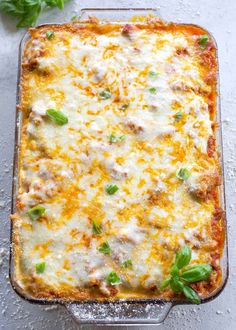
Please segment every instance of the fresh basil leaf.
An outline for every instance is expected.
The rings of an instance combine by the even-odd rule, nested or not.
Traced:
[[[105,90],[99,93],[100,98],[104,100],[111,98],[111,93],[109,89],[105,89]]]
[[[35,265],[36,273],[39,274],[44,272],[46,267],[46,263],[44,262],[40,262],[42,263],[38,263]]]
[[[192,288],[188,286],[184,286],[183,288],[183,292],[186,298],[190,300],[192,302],[196,304],[200,304],[200,299],[198,295]]]
[[[176,265],[178,269],[180,269],[188,265],[191,259],[192,253],[192,252],[189,246],[185,245],[177,252],[175,260],[175,265]]]
[[[112,285],[117,285],[121,284],[121,280],[119,276],[113,271],[114,272],[110,272],[106,279],[109,284]]]
[[[51,39],[55,36],[55,33],[52,31],[47,31],[46,34],[46,38],[50,40]]]
[[[179,111],[179,112],[175,114],[174,119],[175,117],[175,122],[178,122],[182,119],[183,115],[181,111]]]
[[[54,109],[48,109],[46,112],[47,116],[56,124],[61,126],[67,124],[68,122],[68,118],[60,111],[58,111]]]
[[[156,94],[157,93],[157,89],[155,87],[151,87],[150,89],[149,87],[149,92],[152,94]]]
[[[106,192],[110,195],[112,195],[116,193],[119,189],[117,185],[107,185],[105,188]]]
[[[109,137],[109,142],[113,143],[120,142],[124,141],[125,139],[125,135],[118,136],[118,137],[116,136],[112,133]]]
[[[187,282],[190,283],[198,282],[199,281],[208,279],[212,271],[212,269],[211,265],[207,264],[200,264],[193,266],[181,274],[181,279],[182,279]]]
[[[179,270],[176,264],[174,264],[171,268],[170,273],[172,277],[175,276],[179,276]]]
[[[127,260],[122,263],[122,268],[128,268],[133,266],[132,260],[130,259]]]
[[[57,7],[62,10],[64,7],[64,0],[57,0],[56,3],[57,3]]]
[[[198,42],[202,49],[203,48],[204,49],[205,48],[207,44],[209,39],[208,35],[202,35],[199,37],[199,41]]]
[[[170,285],[171,277],[169,277],[161,283],[160,289],[163,290],[167,287],[168,287],[169,283]]]
[[[75,15],[71,17],[71,21],[74,22],[78,21],[79,19],[78,15]]]
[[[41,11],[41,2],[36,1],[35,3],[26,7],[25,6],[25,11],[18,23],[17,26],[18,28],[29,27],[35,26],[37,19]]]
[[[172,277],[170,281],[170,285],[173,292],[175,293],[179,293],[183,291],[184,286],[183,282],[178,278],[180,277]]]
[[[181,168],[176,174],[176,175],[179,179],[184,181],[188,179],[190,177],[191,173],[187,168]]]
[[[1,11],[12,16],[19,16],[24,14],[24,9],[23,2],[21,1],[7,0],[3,0],[1,1],[0,2],[0,11]]]
[[[45,4],[46,2],[47,6],[52,7],[58,7],[59,9],[63,9],[64,7],[64,3],[67,1],[61,0],[45,0]]]
[[[124,111],[129,107],[129,102],[128,104],[124,104],[121,106],[121,110]]]
[[[102,230],[100,225],[98,224],[96,220],[93,220],[92,228],[93,230],[93,234],[97,235],[101,234]]]
[[[43,206],[39,205],[38,205],[34,207],[29,210],[28,211],[27,213],[32,221],[36,221],[37,220],[44,214],[46,210]]]
[[[110,255],[111,253],[111,249],[109,244],[106,240],[106,242],[104,242],[100,245],[98,249],[99,251],[100,252],[106,255]]]
[[[64,3],[69,0],[1,0],[0,3],[0,11],[1,11],[9,15],[17,17],[19,21],[18,22],[17,27],[30,27],[35,25],[38,17],[40,14],[42,9],[46,7],[58,7],[59,9],[63,9],[64,5]]]
[[[148,72],[149,77],[153,78],[158,76],[158,74],[154,71],[149,71],[149,74]]]

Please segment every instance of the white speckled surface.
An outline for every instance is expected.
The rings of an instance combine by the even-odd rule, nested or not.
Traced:
[[[185,330],[216,329],[232,330],[236,328],[236,250],[234,239],[236,232],[234,219],[235,209],[236,181],[236,97],[235,93],[236,87],[236,39],[234,33],[236,26],[236,0],[223,1],[219,0],[161,0],[157,1],[125,0],[107,1],[81,0],[68,3],[64,11],[60,12],[53,10],[43,15],[38,23],[64,21],[69,20],[82,7],[160,7],[160,11],[163,18],[174,21],[199,24],[212,32],[218,44],[220,72],[220,81],[223,134],[226,182],[226,195],[227,199],[230,269],[230,277],[224,292],[212,302],[197,307],[187,306],[174,308],[163,325],[159,329]],[[11,288],[8,277],[9,221],[11,190],[13,147],[14,143],[15,108],[15,98],[18,48],[19,42],[24,32],[23,30],[17,31],[13,20],[7,17],[0,16],[0,88],[1,92],[0,103],[1,114],[0,119],[0,210],[1,220],[0,243],[0,329],[9,330],[23,329],[36,330],[71,330],[79,329],[63,307],[44,307],[30,304],[20,299]]]

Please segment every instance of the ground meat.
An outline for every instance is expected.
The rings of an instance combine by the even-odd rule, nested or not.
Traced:
[[[209,196],[210,198],[210,194],[214,189],[214,188],[220,185],[220,177],[218,172],[213,170],[211,171],[206,171],[197,175],[193,180],[193,177],[189,179],[187,183],[189,192],[196,198],[206,200]]]
[[[137,29],[134,25],[130,24],[126,24],[122,29],[122,34],[130,40],[132,40],[133,39],[135,30],[137,30]]]
[[[213,136],[209,136],[207,144],[207,153],[209,157],[213,157],[214,153],[215,153],[216,145],[216,141],[214,137]]]
[[[187,49],[188,48],[180,48],[176,50],[176,54],[180,56],[190,55],[189,54],[189,53]]]

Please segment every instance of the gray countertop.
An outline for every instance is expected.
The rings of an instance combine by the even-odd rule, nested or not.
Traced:
[[[170,313],[166,321],[159,329],[193,330],[204,329],[222,329],[227,330],[236,329],[236,250],[234,239],[236,233],[236,227],[234,222],[236,186],[236,88],[236,40],[235,36],[236,24],[236,0],[223,1],[219,0],[161,0],[157,1],[125,0],[108,1],[82,0],[69,2],[62,13],[52,9],[43,15],[38,23],[54,21],[67,21],[82,7],[159,7],[162,18],[173,21],[200,24],[213,34],[218,44],[220,73],[220,83],[223,135],[225,169],[228,228],[230,271],[230,276],[226,287],[222,294],[213,301],[200,306],[193,306],[175,307]],[[18,48],[19,42],[24,32],[23,30],[16,31],[14,20],[4,16],[0,16],[0,88],[1,92],[0,101],[0,209],[1,220],[0,241],[0,329],[9,330],[21,329],[52,330],[58,330],[62,329],[73,330],[78,328],[70,316],[63,307],[46,307],[30,304],[19,298],[11,288],[8,277],[9,223],[14,137],[15,113],[15,100]]]

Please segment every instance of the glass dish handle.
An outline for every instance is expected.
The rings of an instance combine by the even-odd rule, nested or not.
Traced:
[[[140,17],[149,15],[153,16],[157,18],[161,18],[160,14],[159,9],[155,8],[84,8],[80,10],[79,19],[81,20],[85,20],[92,16],[94,16],[101,20],[106,20],[111,22],[121,21],[125,22],[126,21],[131,21],[131,19],[135,16],[140,16]]]
[[[173,302],[155,302],[149,303],[144,301],[135,303],[136,302],[119,302],[107,303],[92,302],[94,303],[89,302],[69,304],[65,305],[66,308],[78,324],[87,324],[110,325],[147,325],[153,324],[157,325],[163,323],[172,307],[173,307]]]

